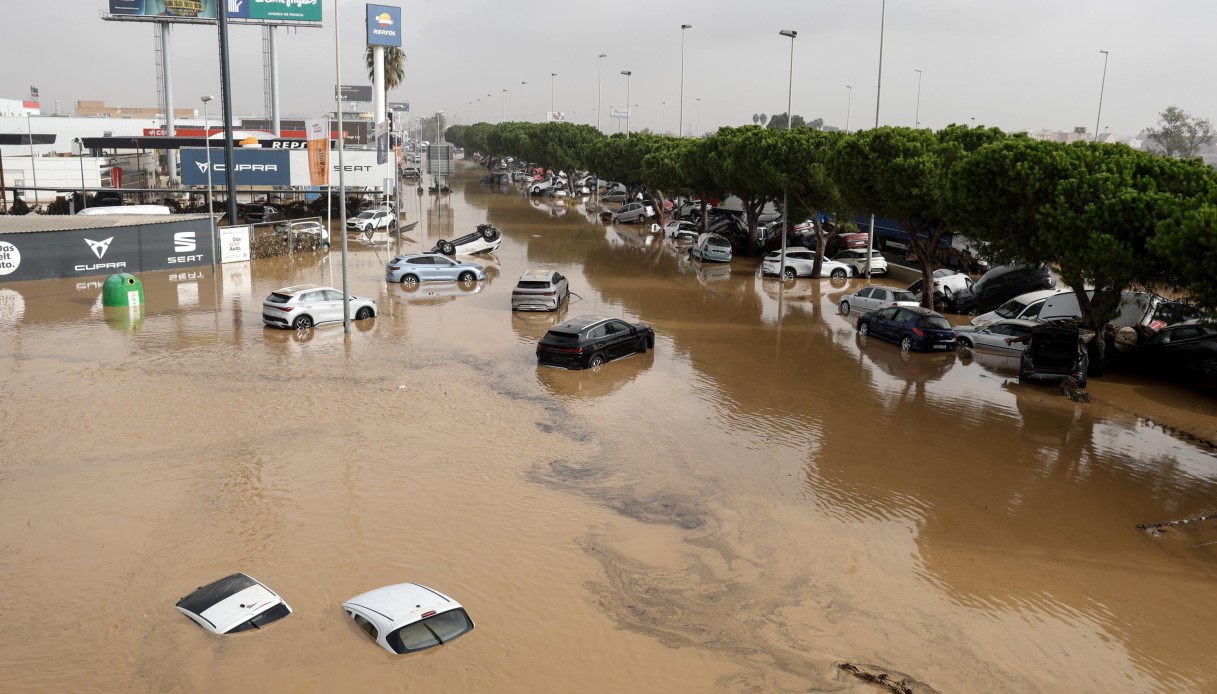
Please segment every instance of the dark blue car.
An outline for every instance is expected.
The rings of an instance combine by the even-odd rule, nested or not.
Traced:
[[[864,314],[858,319],[857,330],[863,336],[869,335],[899,344],[903,350],[952,351],[956,348],[956,334],[948,321],[940,314],[929,309],[918,307],[888,307]]]

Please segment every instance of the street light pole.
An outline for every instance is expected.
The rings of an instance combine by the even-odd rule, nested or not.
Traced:
[[[216,269],[216,258],[218,246],[216,242],[216,232],[213,203],[212,162],[210,152],[208,105],[213,98],[210,94],[201,97],[204,113],[204,134],[207,170],[207,197],[208,215],[213,248],[213,277]]]
[[[915,71],[918,75],[918,85],[915,110],[915,128],[919,127],[919,105],[923,72],[921,69],[915,69]]]
[[[351,330],[348,269],[348,236],[346,232],[346,193],[344,171],[344,160],[345,138],[341,95],[337,94],[337,150],[339,189],[339,217],[342,228],[340,232],[341,242],[342,289],[343,299],[343,332],[349,334]],[[340,16],[338,9],[338,0],[334,0],[335,56],[335,67],[336,71],[335,84],[341,85]],[[226,132],[226,140],[230,143],[232,138],[230,132]],[[234,177],[228,176],[230,184]],[[227,161],[233,161],[231,154]],[[234,203],[229,202],[231,210]],[[231,223],[235,223],[235,217]]]
[[[664,133],[664,129],[666,113],[666,101],[661,101],[661,117],[660,132],[661,136]]]
[[[1094,140],[1096,143],[1099,135],[1102,104],[1105,87],[1105,78],[1109,54],[1108,50],[1101,50],[1100,53],[1104,54],[1104,65],[1098,110],[1098,113],[1096,117],[1096,124]]]
[[[521,84],[521,118],[522,122],[527,121],[526,109],[525,104],[525,87],[527,83],[523,81],[519,84]]]
[[[502,89],[503,101],[503,114],[502,121],[506,121],[507,111],[507,89]]]
[[[694,135],[700,137],[700,106],[701,98],[697,98],[696,101],[697,104],[695,126],[696,134]]]
[[[684,50],[685,44],[685,33],[687,29],[692,28],[692,25],[682,23],[681,28],[682,32],[681,49],[681,69],[679,123],[677,137],[683,137],[683,102],[685,67],[685,54]]]
[[[601,73],[603,58],[605,58],[607,54],[598,54],[597,81],[597,130],[600,130],[600,122],[602,105],[601,104]]]
[[[787,186],[783,185],[783,194],[782,222],[780,231],[781,235],[781,261],[779,268],[780,276],[784,278],[787,243],[787,230],[791,222],[788,205],[788,195]],[[797,36],[797,30],[780,30],[779,35],[791,38],[790,51],[790,61],[788,87],[788,102],[786,126],[787,131],[791,130],[792,120],[792,110],[793,62],[794,40]]]
[[[554,114],[554,79],[557,75],[557,73],[551,73],[551,107],[550,112]]]
[[[847,91],[847,111],[845,125],[845,133],[848,134],[849,132],[849,128],[850,112],[852,97],[852,85],[846,85]]]
[[[630,76],[632,75],[632,71],[621,71],[621,74],[627,77],[627,92],[626,111],[627,109],[625,128],[627,140],[629,138],[630,102]]]
[[[877,80],[876,101],[875,128],[879,127],[882,72],[882,65],[885,19],[886,0],[883,0],[881,7],[881,19],[878,76]],[[865,270],[866,278],[870,281],[872,266],[872,257],[874,246],[874,234],[875,216],[872,211],[868,229],[867,252]]]

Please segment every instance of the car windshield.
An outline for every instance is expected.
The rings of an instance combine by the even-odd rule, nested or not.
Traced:
[[[275,292],[276,293],[271,293],[267,299],[268,302],[275,303],[287,303],[292,299],[291,295]]]
[[[893,301],[899,301],[916,302],[916,297],[912,293],[905,291],[893,291]]]
[[[1002,318],[1013,318],[1017,316],[1026,308],[1026,304],[1017,300],[1009,300],[994,311]]]
[[[425,649],[448,642],[471,630],[473,626],[464,610],[458,608],[403,627],[388,635],[387,641],[398,654]]]
[[[935,315],[923,316],[917,321],[918,327],[942,330],[951,330],[952,328],[949,322],[943,317]]]

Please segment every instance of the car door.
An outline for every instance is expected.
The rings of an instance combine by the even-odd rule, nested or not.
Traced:
[[[1002,323],[995,323],[978,330],[975,334],[975,345],[984,348],[1003,352],[1010,351],[1010,346],[1006,345],[1005,339],[1013,336],[1013,325]],[[1021,351],[1021,346],[1017,351]]]
[[[880,310],[875,313],[871,324],[871,332],[877,337],[881,337],[885,338],[889,336],[891,331],[891,322],[898,309],[893,307],[889,307]]]
[[[787,249],[787,264],[795,268],[796,276],[810,276],[812,272],[812,263],[809,253],[806,251]]]
[[[319,290],[306,292],[302,294],[300,300],[302,313],[305,313],[310,316],[315,324],[331,320],[327,317],[327,310],[324,292]]]
[[[455,262],[447,258],[435,256],[431,257],[433,268],[434,278],[438,280],[456,280],[459,270]]]
[[[873,288],[868,287],[861,290],[852,297],[853,308],[864,313],[875,309],[875,305],[872,299]]]
[[[614,320],[609,322],[608,326],[610,337],[613,343],[613,351],[616,357],[628,355],[636,352],[636,334],[634,329],[628,324],[623,321],[618,320]]]
[[[324,291],[325,321],[340,321],[344,319],[343,302],[342,292],[332,289]]]
[[[889,307],[892,302],[892,296],[889,290],[879,287],[872,287],[872,291],[871,298],[875,309]]]
[[[431,256],[421,256],[407,260],[408,272],[417,275],[420,281],[427,281],[435,279],[434,274],[434,270]]]
[[[607,339],[608,335],[606,327],[607,324],[601,324],[590,329],[587,333],[587,344],[585,351],[589,354],[589,358],[596,353],[603,353],[606,359],[611,359],[612,356],[608,349],[609,345]]]

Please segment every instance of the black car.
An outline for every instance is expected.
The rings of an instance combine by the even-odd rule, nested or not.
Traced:
[[[1217,383],[1217,326],[1205,325],[1194,320],[1165,327],[1146,342],[1126,353],[1115,353],[1115,359],[1120,365],[1130,369],[1157,376],[1210,385]]]
[[[244,216],[246,221],[250,223],[258,223],[265,222],[282,221],[286,220],[286,216],[282,209],[276,206],[268,204],[251,203],[244,206]]]
[[[1032,328],[1027,348],[1022,352],[1018,380],[1059,382],[1071,376],[1081,388],[1086,386],[1089,357],[1078,326],[1046,323]]]
[[[920,307],[892,306],[869,312],[861,316],[857,324],[857,332],[863,336],[871,335],[875,337],[899,344],[903,350],[954,351],[956,347],[956,333],[946,318],[932,310]]]
[[[1010,299],[1029,292],[1044,289],[1053,289],[1057,284],[1048,267],[1044,265],[1032,266],[999,266],[988,271],[969,289],[955,293],[955,312],[962,314],[975,316],[995,309]]]
[[[631,324],[620,319],[587,315],[571,319],[553,327],[538,343],[536,351],[538,364],[576,369],[597,367],[613,359],[637,353],[643,353],[654,346],[655,333],[651,327],[643,324]]]

